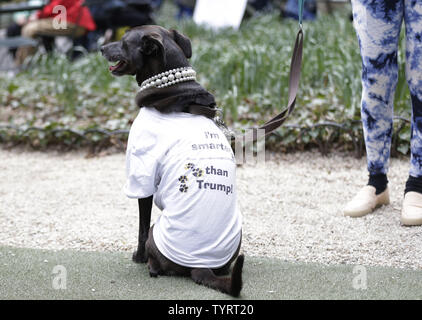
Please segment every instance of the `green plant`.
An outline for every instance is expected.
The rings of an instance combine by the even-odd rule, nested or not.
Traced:
[[[128,130],[138,110],[133,100],[138,89],[133,77],[116,78],[109,75],[107,62],[98,54],[92,53],[72,63],[59,54],[37,56],[32,67],[12,78],[0,74],[0,141],[30,143],[36,140],[38,147],[61,143],[75,147],[87,144],[96,144],[111,140],[109,135],[89,134],[84,138],[70,131],[56,131],[60,128],[84,132],[93,128],[104,130]],[[245,21],[238,31],[230,29],[215,31],[196,25],[191,21],[178,22],[172,18],[172,11],[166,8],[157,19],[164,27],[177,29],[191,38],[193,50],[191,63],[197,72],[199,82],[215,95],[219,107],[223,109],[224,119],[231,128],[247,128],[262,123],[281,110],[286,104],[289,66],[294,39],[298,26],[295,20],[283,20],[276,14],[258,16]],[[305,36],[302,73],[296,109],[283,128],[268,139],[268,147],[278,150],[301,149],[316,146],[322,147],[337,146],[347,149],[355,148],[362,139],[362,133],[359,125],[361,86],[360,81],[361,65],[357,40],[353,27],[346,15],[339,14],[332,16],[327,16],[305,24],[304,29]],[[409,119],[410,101],[404,74],[404,52],[403,45],[399,55],[400,71],[395,101],[396,114]],[[396,147],[398,152],[406,153],[408,149],[408,124],[397,135]],[[35,126],[44,130],[44,134],[22,134],[23,130],[10,129]],[[321,124],[334,122],[341,125],[337,126]]]

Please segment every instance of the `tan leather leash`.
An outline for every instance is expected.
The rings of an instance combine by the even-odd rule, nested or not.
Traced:
[[[252,131],[252,134],[244,134],[232,136],[232,140],[241,141],[245,143],[255,142],[260,138],[267,136],[273,132],[285,122],[285,121],[293,111],[295,107],[299,84],[301,70],[303,47],[303,33],[301,21],[300,20],[299,29],[296,38],[295,44],[292,55],[290,67],[288,97],[287,107],[281,112],[261,126],[257,128],[250,128],[248,133]],[[263,134],[258,135],[259,130],[263,130]]]

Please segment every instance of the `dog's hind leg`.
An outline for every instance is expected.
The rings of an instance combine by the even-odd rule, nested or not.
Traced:
[[[150,228],[151,213],[152,207],[153,196],[147,197],[149,198],[138,199],[139,215],[139,225],[138,242],[138,246],[137,250],[133,253],[132,260],[137,263],[146,263],[148,259],[147,258],[145,246],[148,236]]]
[[[149,275],[152,277],[156,277],[159,275],[163,275],[163,271],[161,267],[159,259],[157,257],[157,253],[159,256],[159,251],[155,244],[153,237],[153,228],[155,227],[151,227],[149,231],[149,235],[146,242],[145,246],[147,259],[148,259],[148,263]]]
[[[242,272],[244,259],[244,255],[239,255],[237,259],[233,268],[232,273],[230,277],[217,277],[211,269],[203,268],[195,268],[191,270],[191,277],[195,283],[204,285],[208,287],[212,288],[231,295],[235,297],[238,297],[242,288]]]
[[[154,241],[153,232],[154,226],[152,226],[149,232],[149,236],[146,243],[146,252],[148,259],[148,265],[151,277],[156,277],[157,275],[176,276],[190,276],[190,268],[178,265],[165,257],[159,250]]]
[[[152,277],[157,277],[158,275],[162,275],[163,273],[158,262],[158,261],[151,257],[148,258],[148,263],[149,275]]]

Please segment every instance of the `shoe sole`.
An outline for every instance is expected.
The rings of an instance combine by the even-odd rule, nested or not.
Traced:
[[[353,218],[357,218],[362,217],[368,214],[373,212],[377,209],[385,205],[389,205],[390,204],[389,200],[388,202],[379,204],[373,209],[369,209],[361,211],[349,212],[344,212],[344,216],[352,217]]]
[[[400,220],[402,225],[407,226],[418,226],[422,225],[422,219],[410,219],[401,217],[401,219]]]

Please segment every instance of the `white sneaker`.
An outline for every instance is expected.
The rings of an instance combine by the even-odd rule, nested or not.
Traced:
[[[415,192],[411,191],[406,193],[403,202],[401,214],[401,224],[409,226],[422,225],[422,194]]]
[[[366,185],[360,190],[352,200],[348,203],[344,209],[344,215],[352,217],[360,217],[372,212],[377,208],[383,205],[386,205],[390,203],[389,195],[389,191],[388,187],[380,194],[376,195],[376,188],[370,185]]]

